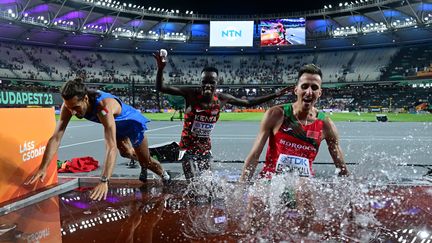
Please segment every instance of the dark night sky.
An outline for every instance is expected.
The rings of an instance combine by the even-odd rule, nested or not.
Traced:
[[[200,1],[196,0],[147,0],[143,1],[137,0],[120,0],[120,2],[132,3],[142,5],[146,7],[156,7],[173,9],[177,9],[183,12],[187,10],[192,10],[196,13],[205,14],[223,14],[227,15],[238,14],[256,14],[279,13],[310,10],[321,9],[328,4],[338,5],[337,4],[342,1],[328,0],[282,0],[276,1],[254,0],[221,0],[217,1],[213,0],[204,0]],[[248,1],[248,5],[244,3]]]

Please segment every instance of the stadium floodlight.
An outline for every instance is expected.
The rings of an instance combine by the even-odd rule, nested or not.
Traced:
[[[131,8],[132,6],[131,2],[130,4],[129,2],[128,7]]]
[[[327,9],[328,8],[325,4],[324,7],[324,9]]]
[[[355,26],[349,26],[351,27],[347,27],[335,28],[337,29],[333,31],[333,36],[336,37],[346,36],[350,35],[354,35],[358,34],[357,29],[356,30]]]
[[[185,13],[188,14],[189,14],[189,11],[187,9]]]
[[[159,9],[158,7],[156,11],[160,11],[160,7]]]
[[[344,5],[341,3],[339,3],[339,7],[342,7]]]
[[[190,14],[193,14],[193,11],[190,11]]]
[[[174,11],[178,14],[179,12],[179,10]]]

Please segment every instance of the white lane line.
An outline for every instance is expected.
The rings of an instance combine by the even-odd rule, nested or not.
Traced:
[[[74,128],[87,127],[91,127],[97,125],[95,124],[86,124],[88,125],[83,125],[73,126],[67,127],[70,128]]]
[[[84,142],[76,143],[68,145],[60,146],[59,149],[70,147],[80,145],[91,143],[103,141],[106,139],[96,139],[98,140],[93,140]]]
[[[59,149],[66,148],[70,147],[75,146],[86,144],[97,142],[104,141],[105,139],[103,138],[101,139],[99,139],[88,141],[77,143],[66,145],[60,146]],[[149,130],[146,131],[146,133],[148,133],[154,131],[166,129],[180,126],[182,125],[174,125],[172,126],[163,127]]]
[[[167,129],[170,128],[182,126],[180,123],[179,125],[175,125],[164,127],[154,129],[148,130],[147,129],[146,133],[154,131]]]

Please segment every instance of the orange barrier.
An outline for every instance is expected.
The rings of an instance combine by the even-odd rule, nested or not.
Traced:
[[[6,215],[2,216],[1,221],[4,227],[9,227],[13,229],[0,236],[0,242],[62,242],[60,219],[60,213],[59,200],[58,196],[54,196],[35,205],[29,206],[13,212]]]
[[[55,162],[57,161],[57,155],[53,158],[47,170],[47,175],[43,183],[39,181],[32,185],[24,186],[24,182],[28,180],[32,174],[37,170],[41,162],[47,143],[55,128],[55,115],[54,108],[2,108],[0,111],[0,143],[1,147],[0,152],[0,203],[25,195],[31,191],[57,183],[57,166]]]

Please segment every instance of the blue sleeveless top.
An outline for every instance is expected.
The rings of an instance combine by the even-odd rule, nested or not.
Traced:
[[[121,106],[121,113],[115,117],[116,129],[116,134],[117,138],[129,137],[134,147],[137,147],[141,143],[144,136],[144,132],[147,128],[146,123],[151,121],[145,117],[136,109],[122,102],[121,99],[109,93],[101,91],[97,91],[99,95],[97,96],[95,101],[92,105],[93,108],[91,113],[85,115],[84,118],[97,123],[101,123],[98,117],[97,118],[97,113],[101,111],[100,106],[101,101],[108,98],[112,98],[118,101]]]

